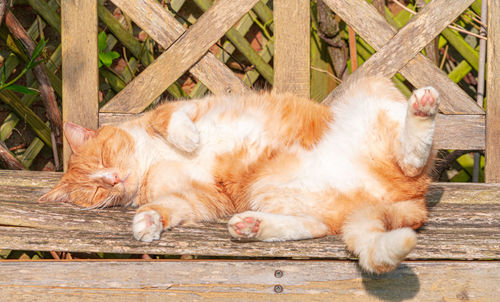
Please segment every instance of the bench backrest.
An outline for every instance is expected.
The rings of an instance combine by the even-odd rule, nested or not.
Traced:
[[[97,0],[84,1],[62,1],[63,77],[63,120],[75,122],[90,128],[96,128],[100,125],[125,119],[140,113],[167,89],[172,89],[174,82],[188,70],[203,84],[200,89],[207,89],[214,93],[239,93],[247,90],[253,79],[247,75],[241,80],[222,61],[208,50],[225,35],[235,45],[247,43],[240,31],[244,22],[252,24],[257,13],[260,18],[272,18],[274,38],[266,42],[267,57],[261,57],[253,50],[244,55],[254,58],[256,71],[279,91],[290,91],[303,96],[309,96],[311,84],[310,27],[310,0],[274,0],[272,15],[266,0],[219,0],[214,3],[209,0],[194,0],[205,13],[187,30],[156,0],[129,1],[125,0],[111,0],[115,4],[166,51],[160,56],[113,98],[100,109],[98,105],[98,81],[97,22],[105,13]],[[486,182],[500,182],[500,152],[495,150],[500,140],[500,106],[496,104],[500,98],[500,56],[499,19],[492,17],[500,11],[498,1],[489,0],[487,95],[488,104],[486,112],[466,93],[428,58],[420,52],[444,30],[451,36],[455,33],[445,28],[472,4],[474,0],[455,1],[451,6],[447,0],[433,0],[406,25],[398,30],[392,25],[371,5],[363,0],[323,0],[326,4],[377,52],[365,61],[363,65],[325,98],[323,102],[327,104],[340,97],[347,83],[359,77],[376,74],[391,77],[399,73],[415,87],[433,86],[443,95],[436,133],[436,148],[443,149],[486,150]],[[183,0],[169,2],[174,9],[182,6]],[[69,155],[69,147],[65,144],[65,163]],[[272,68],[268,63],[272,58],[274,63]],[[462,39],[461,35],[455,35],[455,39]]]

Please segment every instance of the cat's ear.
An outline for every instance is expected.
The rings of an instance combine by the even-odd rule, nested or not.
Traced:
[[[79,125],[69,122],[64,122],[64,133],[73,153],[78,153],[81,149],[81,148],[88,140],[97,136],[97,131],[85,128]]]
[[[42,203],[47,202],[69,202],[69,192],[66,184],[64,184],[58,183],[52,190],[40,197],[38,201]]]

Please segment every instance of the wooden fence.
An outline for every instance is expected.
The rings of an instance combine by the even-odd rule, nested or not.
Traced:
[[[498,300],[500,294],[495,282],[500,278],[499,184],[434,184],[429,193],[430,220],[419,233],[420,242],[409,258],[422,261],[405,262],[395,273],[380,277],[365,275],[359,271],[342,243],[334,236],[315,240],[279,243],[236,243],[228,239],[224,224],[175,229],[163,235],[161,241],[150,243],[133,241],[128,225],[133,214],[132,210],[116,209],[84,212],[65,205],[39,205],[34,200],[58,181],[60,173],[0,172],[0,249],[183,255],[199,255],[207,257],[247,257],[245,261],[216,260],[149,262],[121,262],[109,260],[102,262],[0,262],[0,267],[10,278],[0,278],[0,292],[9,297],[40,298],[40,293],[49,293],[62,299],[75,299],[105,296],[123,300],[159,297],[231,299],[292,299],[392,300],[415,299],[420,300],[457,299]],[[278,91],[289,91],[308,97],[311,89],[310,24],[310,0],[274,0],[272,13],[264,0],[218,0],[211,6],[208,0],[193,0],[205,13],[187,30],[155,0],[111,0],[166,51],[153,62],[147,62],[148,67],[100,109],[98,104],[97,21],[106,19],[106,14],[96,0],[62,0],[63,119],[91,128],[131,118],[140,113],[166,90],[175,91],[175,81],[187,71],[200,80],[195,89],[201,94],[207,89],[216,94],[245,92],[259,74]],[[443,149],[486,150],[486,182],[500,183],[500,152],[495,149],[500,144],[500,58],[500,0],[488,0],[488,34],[487,107],[486,112],[420,51],[475,1],[434,0],[400,29],[397,21],[391,24],[364,0],[323,0],[327,5],[348,24],[373,48],[374,54],[366,57],[363,65],[323,100],[327,104],[342,96],[345,85],[359,77],[377,74],[392,77],[399,73],[416,87],[431,85],[440,91],[442,98],[436,133],[436,146]],[[230,52],[238,47],[255,14],[261,19],[273,19],[274,40],[268,40],[265,52],[244,54],[258,68],[240,79],[224,64],[226,60],[207,50],[224,36],[231,42],[226,46]],[[258,261],[255,257],[280,257],[280,261]],[[184,1],[171,0],[171,7],[180,7]],[[133,53],[138,54],[136,43],[126,46]],[[465,57],[465,70],[475,64]],[[311,257],[323,260],[291,260]],[[88,279],[90,273],[100,282]],[[65,157],[69,157],[69,148],[65,147]]]
[[[97,41],[97,1],[62,1],[63,55],[63,119],[94,128],[106,123],[119,121],[141,112],[182,75],[188,70],[213,93],[241,93],[249,87],[207,49],[232,29],[232,25],[245,16],[258,1],[245,0],[239,1],[219,0],[187,30],[157,2],[152,0],[130,1],[113,0],[113,2],[166,51],[161,56],[99,110],[97,101],[98,96]],[[500,182],[500,157],[495,150],[499,137],[495,132],[498,125],[494,100],[489,102],[487,120],[484,110],[429,59],[421,54],[421,50],[438,35],[471,4],[473,0],[461,1],[450,7],[447,1],[434,1],[428,5],[406,26],[398,31],[368,3],[362,0],[346,1],[325,0],[326,4],[377,51],[346,82],[352,81],[361,76],[380,74],[390,78],[399,72],[415,87],[434,86],[443,96],[436,131],[436,146],[441,149],[486,150],[486,182]],[[308,1],[274,1],[274,35],[274,73],[263,67],[260,71],[277,91],[291,91],[304,96],[310,96],[310,6]],[[496,38],[494,31],[490,31],[488,81],[487,100],[498,99],[498,87],[495,83],[495,48]],[[325,98],[324,103],[329,103],[342,94],[344,83]],[[207,10],[210,1],[199,1]],[[66,144],[65,150],[66,158],[69,151]]]

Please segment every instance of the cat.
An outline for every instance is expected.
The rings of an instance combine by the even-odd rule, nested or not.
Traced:
[[[58,184],[49,192],[41,197],[39,201],[66,202],[89,208],[120,206],[138,207],[132,223],[133,235],[136,239],[148,242],[160,239],[160,234],[169,228],[191,222],[206,221],[229,216],[228,229],[233,238],[267,241],[298,240],[340,234],[350,251],[358,257],[360,266],[368,272],[381,273],[394,270],[416,244],[415,232],[427,219],[425,197],[430,181],[428,174],[433,158],[432,143],[439,98],[438,92],[432,86],[416,89],[408,100],[396,89],[389,79],[375,77],[359,80],[351,85],[341,99],[327,106],[289,94],[253,93],[237,96],[209,96],[198,100],[166,102],[137,119],[114,126],[104,126],[96,131],[67,122],[64,126],[65,135],[73,152],[66,172]]]

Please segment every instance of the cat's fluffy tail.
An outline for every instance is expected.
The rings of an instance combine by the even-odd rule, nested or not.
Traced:
[[[349,250],[359,257],[359,263],[362,268],[368,272],[380,274],[394,270],[399,264],[412,250],[416,244],[416,234],[411,227],[398,228],[391,230],[387,229],[388,222],[392,219],[391,215],[397,215],[398,210],[393,209],[394,205],[379,205],[365,208],[354,211],[347,219],[342,228],[343,239],[347,245]]]

